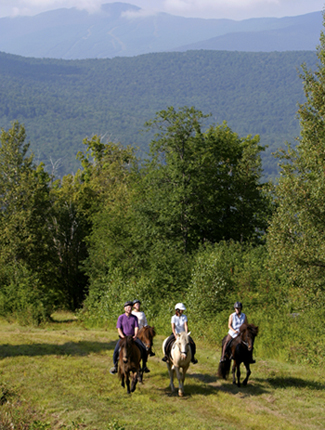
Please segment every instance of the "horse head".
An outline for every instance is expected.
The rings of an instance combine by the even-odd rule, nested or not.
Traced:
[[[145,326],[139,331],[138,336],[145,346],[147,351],[148,351],[152,348],[153,342],[153,338],[156,334],[154,327],[149,326]]]
[[[131,353],[132,343],[132,336],[127,336],[121,340],[120,346],[122,353],[122,358],[124,363],[127,363]]]
[[[190,340],[189,342],[190,331],[189,333],[183,332],[179,333],[178,333],[176,337],[175,344],[178,348],[180,352],[181,356],[181,359],[184,360],[186,359],[188,352],[190,348]]]
[[[241,343],[245,345],[247,348],[249,352],[253,349],[254,341],[254,340],[258,333],[258,327],[252,324],[243,324],[240,328]]]

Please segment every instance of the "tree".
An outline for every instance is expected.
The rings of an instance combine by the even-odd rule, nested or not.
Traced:
[[[322,31],[317,52],[319,63],[315,72],[309,70],[303,65],[302,76],[306,101],[299,106],[298,114],[300,119],[301,133],[295,150],[289,145],[288,150],[278,154],[281,160],[281,177],[275,191],[277,207],[270,226],[268,238],[268,244],[274,267],[281,268],[291,285],[300,288],[301,295],[305,299],[315,300],[315,294],[325,290],[325,102],[325,37]]]
[[[183,107],[178,112],[171,106],[165,111],[158,112],[155,119],[147,123],[147,128],[158,127],[157,139],[151,142],[150,153],[151,158],[145,163],[139,209],[143,216],[143,224],[148,226],[148,234],[158,240],[162,238],[187,253],[198,248],[199,244],[208,241],[213,243],[223,240],[245,241],[255,239],[266,227],[267,200],[260,185],[261,167],[259,136],[240,138],[225,123],[217,127],[211,126],[206,132],[202,131],[202,120],[208,116],[193,108]]]
[[[56,282],[56,261],[52,246],[51,229],[51,203],[49,195],[50,176],[44,171],[42,164],[36,167],[33,163],[33,155],[28,155],[29,144],[25,143],[25,128],[16,121],[8,132],[2,129],[0,139],[1,144],[0,149],[0,264],[1,268],[0,273],[3,297],[7,304],[12,300],[11,310],[29,306],[33,307],[33,301],[40,303],[40,311],[44,317],[55,300]],[[26,303],[17,303],[20,299]],[[39,318],[36,311],[35,318]],[[2,303],[2,308],[7,306]]]

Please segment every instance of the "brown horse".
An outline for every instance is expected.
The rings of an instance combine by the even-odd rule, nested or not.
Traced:
[[[118,373],[121,380],[121,384],[124,389],[125,385],[125,381],[127,386],[127,393],[129,394],[135,391],[138,378],[142,382],[142,373],[140,364],[141,360],[141,353],[138,347],[131,336],[127,336],[120,340],[120,347],[119,360]],[[130,375],[131,371],[133,373],[131,387],[130,386]]]
[[[249,364],[250,365],[252,357],[252,352],[255,338],[258,333],[258,327],[252,324],[243,324],[240,328],[240,334],[231,341],[230,345],[227,349],[225,356],[225,361],[219,363],[218,374],[219,378],[227,379],[231,364],[231,360],[233,360],[232,375],[233,373],[233,384],[236,384],[236,369],[237,371],[237,386],[240,387],[240,364],[244,363],[246,370],[246,377],[243,382],[243,385],[246,386],[251,373]],[[223,347],[226,337],[223,340],[222,346]]]
[[[142,342],[144,344],[149,355],[155,355],[152,352],[153,339],[156,334],[154,327],[148,326],[143,326],[138,332],[138,337]]]

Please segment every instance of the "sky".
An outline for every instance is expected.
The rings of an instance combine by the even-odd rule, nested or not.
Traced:
[[[325,0],[113,0],[136,5],[150,13],[165,12],[174,15],[178,15],[186,17],[209,18],[214,18],[218,19],[223,18],[238,20],[261,17],[275,17],[294,16],[306,14],[311,12],[320,11],[324,9]],[[45,11],[57,9],[62,7],[67,8],[75,7],[79,9],[85,9],[94,14],[103,3],[111,3],[114,1],[108,0],[0,0],[0,17],[26,15],[35,15]]]

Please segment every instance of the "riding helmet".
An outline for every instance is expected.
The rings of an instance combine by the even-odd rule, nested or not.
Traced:
[[[234,307],[235,309],[238,308],[242,309],[242,303],[238,301],[234,304]]]
[[[131,306],[133,306],[133,302],[131,301],[127,301],[126,303],[125,301],[124,307]]]
[[[185,311],[186,309],[186,308],[183,303],[177,303],[175,306],[175,310],[177,310],[177,309]]]
[[[137,299],[133,300],[133,306],[137,303],[139,303],[141,306],[141,301]]]

